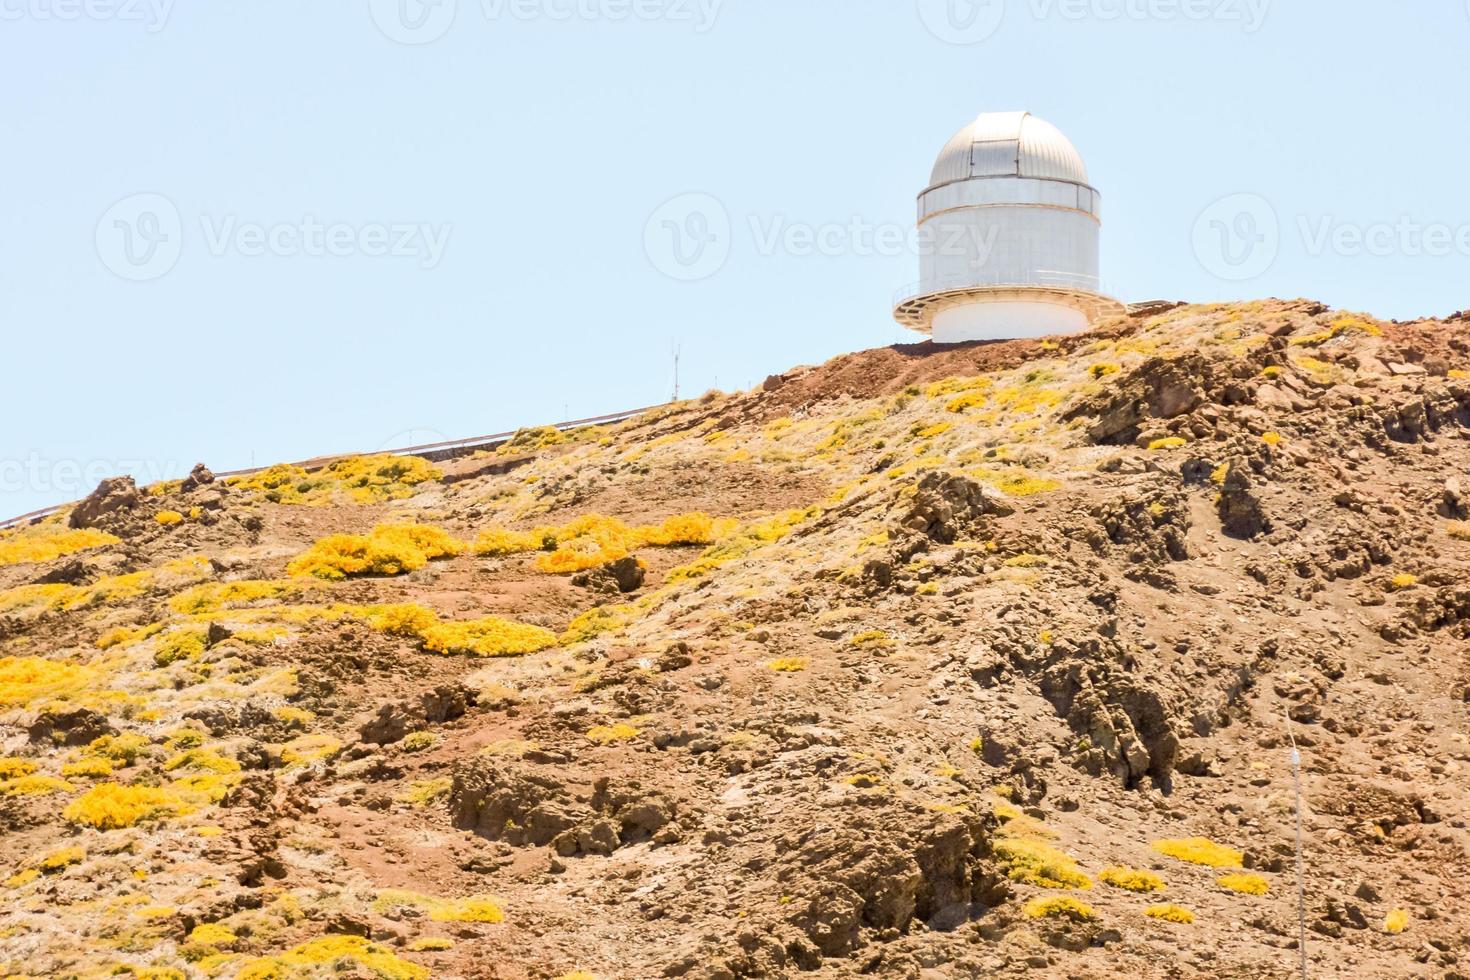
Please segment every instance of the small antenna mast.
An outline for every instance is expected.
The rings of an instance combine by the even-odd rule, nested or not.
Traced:
[[[1300,770],[1301,756],[1292,732],[1290,718],[1283,704],[1282,709],[1284,726],[1291,748],[1290,758],[1292,766],[1295,803],[1295,819],[1299,936],[1300,973],[1302,980],[1308,980],[1308,957],[1306,941],[1303,839],[1302,818],[1302,800]]]
[[[680,367],[681,347],[677,344],[673,344],[672,349],[674,372],[673,401],[677,402],[680,397],[680,378],[679,373]]]

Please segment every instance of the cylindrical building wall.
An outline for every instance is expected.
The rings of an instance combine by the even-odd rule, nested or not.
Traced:
[[[921,276],[924,290],[936,293],[965,286],[1052,286],[1097,291],[1099,287],[1099,223],[1095,217],[1082,211],[1040,206],[1003,205],[960,208],[941,212],[921,221]]]
[[[1036,301],[991,301],[952,306],[934,313],[931,337],[936,344],[1038,337],[1085,330],[1089,321],[1085,313],[1071,305]]]

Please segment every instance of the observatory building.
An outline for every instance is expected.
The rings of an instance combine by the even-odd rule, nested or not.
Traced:
[[[950,140],[939,156],[927,189],[918,198],[922,281],[902,291],[895,301],[894,317],[906,327],[931,335],[939,343],[1031,337],[1085,330],[1098,317],[1125,312],[1122,304],[1101,294],[1099,275],[1100,195],[1091,185],[1081,156],[1059,129],[1027,112],[984,113]]]

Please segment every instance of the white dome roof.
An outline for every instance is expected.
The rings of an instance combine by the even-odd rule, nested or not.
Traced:
[[[930,187],[971,178],[1015,176],[1059,180],[1088,184],[1088,176],[1081,156],[1069,140],[1053,125],[1027,112],[984,113],[950,140],[936,161]]]

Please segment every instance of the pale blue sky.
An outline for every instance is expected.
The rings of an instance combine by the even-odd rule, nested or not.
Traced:
[[[492,431],[659,402],[671,393],[670,345],[682,346],[684,392],[748,386],[770,373],[853,350],[915,339],[891,322],[889,298],[918,274],[910,249],[875,246],[913,223],[915,199],[942,144],[980,110],[1029,109],[1060,127],[1078,146],[1103,197],[1103,279],[1123,300],[1300,296],[1400,319],[1470,307],[1470,13],[1464,0],[1009,0],[969,9],[965,0],[824,0],[492,0],[189,3],[152,0],[0,0],[0,183],[4,189],[0,300],[6,366],[0,386],[0,510],[5,516],[77,496],[106,469],[129,468],[145,478],[179,474],[199,459],[218,469]],[[730,228],[693,266],[670,266],[665,217],[684,228],[688,201],[712,201]]]

